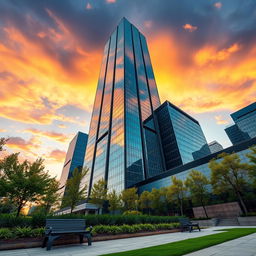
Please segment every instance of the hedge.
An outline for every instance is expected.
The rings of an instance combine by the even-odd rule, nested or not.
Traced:
[[[89,215],[67,214],[69,215],[51,216],[47,216],[47,218],[59,218],[63,219],[67,218],[68,219],[85,218],[86,220],[87,226],[106,225],[116,225],[118,226],[126,224],[128,225],[141,224],[148,224],[171,223],[178,222],[178,217],[168,216],[160,216],[138,215]],[[44,227],[45,225],[45,221],[46,217],[43,215],[24,216],[17,217],[13,215],[7,214],[0,214],[0,227],[8,227],[13,228],[18,226],[21,227],[33,227],[31,228]]]
[[[134,233],[146,231],[167,230],[179,227],[179,223],[160,223],[158,224],[142,224],[128,225],[126,224],[118,226],[112,225],[113,226],[105,225],[100,225],[94,226],[92,230],[92,234],[95,235],[105,234],[112,235],[126,233]],[[37,228],[33,229],[30,227],[18,227],[14,228],[0,228],[0,239],[11,239],[20,238],[27,237],[25,238],[34,237],[42,237],[44,234],[44,228]]]

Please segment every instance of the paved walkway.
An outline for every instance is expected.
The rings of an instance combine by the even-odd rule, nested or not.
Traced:
[[[142,237],[121,239],[108,241],[98,242],[94,242],[92,246],[87,246],[87,244],[80,245],[80,244],[61,246],[53,246],[51,251],[46,251],[46,249],[38,248],[24,249],[0,251],[0,256],[44,256],[48,255],[61,256],[96,256],[109,253],[117,252],[148,247],[182,240],[209,235],[215,233],[223,231],[213,231],[215,230],[222,229],[226,227],[214,227],[212,228],[204,229],[200,232],[195,231],[191,233],[187,232],[181,233],[173,233]],[[249,236],[241,238],[219,245],[206,249],[197,252],[189,255],[197,256],[208,256],[213,255],[232,256],[230,255],[239,256],[256,256],[256,235],[254,234]],[[228,243],[232,243],[232,247],[228,246],[224,246]],[[240,254],[233,254],[239,250]],[[228,253],[230,254],[223,254],[223,252]],[[235,247],[238,247],[237,251]],[[221,254],[217,253],[221,252]]]

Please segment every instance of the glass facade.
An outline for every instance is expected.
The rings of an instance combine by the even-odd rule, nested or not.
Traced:
[[[84,133],[80,132],[78,132],[74,138],[72,140],[69,145],[68,151],[67,151],[65,160],[60,180],[61,194],[62,195],[64,194],[66,181],[71,177],[73,172],[75,168],[77,168],[81,169],[83,166],[86,149],[88,139],[88,135]]]
[[[87,183],[89,186],[89,193],[94,183],[101,178],[105,179],[110,190],[114,189],[118,192],[146,178],[161,173],[163,169],[160,145],[157,132],[155,128],[155,117],[148,125],[143,122],[149,117],[153,115],[153,111],[160,105],[160,101],[156,85],[145,38],[137,29],[125,19],[122,19],[117,28],[112,34],[104,49],[104,53],[98,85],[89,132],[89,137],[86,156],[84,165],[88,167],[90,171],[81,184]]]
[[[193,118],[169,102],[167,101],[163,104],[155,111],[158,119],[158,124],[160,131],[162,143],[166,164],[166,168],[169,169],[201,158],[205,156],[210,154],[210,150],[203,132],[199,123]]]
[[[137,184],[139,193],[141,193],[146,190],[146,191],[150,191],[154,188],[158,189],[169,186],[172,184],[171,180],[171,176],[174,175],[179,179],[185,181],[188,175],[192,170],[196,170],[201,172],[207,177],[210,179],[211,173],[211,171],[209,167],[208,168],[209,160],[212,159],[208,157],[208,159],[202,159],[202,161],[195,161],[195,164],[191,163],[184,166],[183,167],[185,168],[180,168],[178,167],[168,171],[169,175],[165,175],[165,177],[156,179],[154,181],[150,182],[150,181],[143,185]],[[250,151],[248,148],[237,152],[242,162],[248,162],[248,158],[246,156]],[[216,157],[216,155],[215,154],[212,158]],[[222,159],[218,159],[219,162]]]
[[[232,119],[234,120],[235,124],[225,129],[226,132],[233,145],[241,142],[248,139],[256,137],[256,102],[255,102],[239,110],[232,114],[231,115]]]

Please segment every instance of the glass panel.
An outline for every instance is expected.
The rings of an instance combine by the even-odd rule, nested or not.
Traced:
[[[125,81],[125,90],[126,116],[126,150],[127,157],[126,180],[126,187],[130,186],[144,179],[144,168],[143,161],[142,144],[139,113],[138,106],[138,97],[137,93],[135,73],[134,66],[134,55],[133,50],[131,28],[131,24],[125,21]]]
[[[114,189],[119,193],[124,189],[124,169],[125,165],[124,160],[124,24],[122,21],[118,27],[118,37],[116,58],[115,77],[115,82],[113,104],[112,126],[111,133],[111,139],[109,160],[108,181],[108,188],[110,191]]]

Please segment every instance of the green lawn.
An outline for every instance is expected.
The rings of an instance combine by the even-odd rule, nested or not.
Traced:
[[[202,237],[188,239],[181,241],[160,245],[146,248],[117,253],[104,254],[110,256],[149,256],[178,256],[193,252],[205,248],[225,242],[231,240],[244,236],[251,234],[256,232],[256,228],[235,228],[233,229],[225,229],[226,232],[215,234],[209,235]]]

